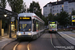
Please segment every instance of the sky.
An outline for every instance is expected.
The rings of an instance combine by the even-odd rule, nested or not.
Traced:
[[[25,3],[28,9],[30,5],[31,2],[32,4],[32,1],[39,2],[39,4],[42,10],[42,14],[43,12],[43,6],[50,2],[54,2],[58,0],[23,0]],[[7,4],[6,9],[12,11],[8,3]]]

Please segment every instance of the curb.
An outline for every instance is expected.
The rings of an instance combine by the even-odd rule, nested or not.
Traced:
[[[58,32],[58,34],[60,34],[63,38],[65,38],[69,43],[71,43],[72,45],[75,45],[75,39],[73,37],[69,36],[69,35],[65,34],[63,32],[60,32],[60,33]],[[63,33],[63,34],[62,33]]]
[[[14,42],[16,39],[13,40],[7,43],[3,46],[2,45],[1,50],[3,50],[5,46],[6,46],[12,42]]]

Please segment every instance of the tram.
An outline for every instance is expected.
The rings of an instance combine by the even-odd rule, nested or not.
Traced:
[[[48,24],[49,32],[57,32],[57,21],[48,21]]]
[[[30,38],[31,39],[36,39],[41,35],[41,31],[42,33],[45,29],[44,28],[44,21],[35,14],[33,13],[21,13],[19,14],[18,15],[18,28],[17,35],[17,39],[26,39]]]

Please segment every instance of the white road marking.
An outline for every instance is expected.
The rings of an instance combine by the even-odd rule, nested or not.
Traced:
[[[74,40],[75,40],[75,38],[72,37],[68,35],[63,33],[64,32],[59,32],[62,33],[68,37],[69,37]]]
[[[64,32],[59,32],[62,33],[66,36],[74,40],[75,40],[75,38],[72,37],[68,35],[63,33]],[[71,50],[72,50],[72,49],[71,48]]]

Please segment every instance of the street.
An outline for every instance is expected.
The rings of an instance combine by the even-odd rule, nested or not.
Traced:
[[[75,50],[74,45],[71,44],[63,38],[57,33],[51,33],[45,32],[45,33],[41,35],[38,39],[34,40],[29,41],[31,40],[24,40],[20,41],[22,40],[18,41],[16,40],[10,43],[3,48],[1,49],[4,50]]]
[[[45,1],[39,0],[0,0],[0,50],[75,50],[75,0],[43,0]]]

